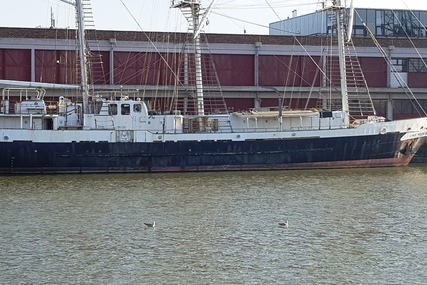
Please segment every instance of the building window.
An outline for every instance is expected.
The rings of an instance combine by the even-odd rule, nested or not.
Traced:
[[[425,15],[420,11],[398,10],[376,10],[376,36],[410,37],[425,37],[424,19]]]
[[[418,58],[416,59],[409,59],[408,71],[411,72],[427,72],[426,61],[423,59]]]
[[[392,71],[399,72],[407,72],[408,70],[408,66],[407,61],[408,61],[407,59],[397,58],[393,58],[392,57],[391,62],[394,67],[396,69]]]
[[[417,114],[423,113],[425,109],[426,111],[427,105],[427,100],[419,100],[395,99],[397,100],[393,100],[394,113],[397,114]]]

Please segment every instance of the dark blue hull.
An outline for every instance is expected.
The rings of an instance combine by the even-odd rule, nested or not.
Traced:
[[[200,141],[137,143],[80,142],[62,143],[39,143],[18,141],[6,143],[0,143],[0,173],[69,173],[100,172],[148,172],[181,171],[246,170],[329,168],[389,166],[407,165],[419,147],[418,140],[401,142],[400,138],[403,134],[389,133],[385,135],[360,136],[354,137],[269,140],[234,141]]]

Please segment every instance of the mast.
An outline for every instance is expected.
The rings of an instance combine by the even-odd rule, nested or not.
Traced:
[[[78,42],[80,66],[81,83],[81,89],[83,100],[83,114],[89,114],[89,92],[88,81],[87,58],[87,51],[85,37],[85,29],[83,7],[82,0],[76,0],[73,2],[66,0],[60,0],[63,2],[74,6],[76,11],[76,20],[78,36]]]
[[[204,96],[203,92],[202,69],[202,56],[200,38],[200,31],[203,27],[203,23],[201,23],[199,19],[200,11],[200,0],[182,0],[178,1],[172,1],[172,8],[179,8],[189,23],[189,29],[192,33],[193,37],[195,52],[195,66],[197,105],[197,112],[198,116],[204,116]]]
[[[80,0],[76,0],[76,13],[78,29],[79,45],[80,68],[81,76],[81,84],[83,99],[83,110],[84,114],[89,114],[89,100],[88,102],[89,94],[88,82],[87,61],[87,52],[85,38],[85,30],[83,10],[82,1]]]
[[[348,102],[347,81],[346,71],[345,52],[345,44],[344,46],[345,37],[344,33],[345,31],[344,26],[345,10],[345,6],[341,4],[341,0],[333,0],[332,8],[336,15],[337,23],[337,32],[338,42],[339,60],[340,72],[341,88],[342,110],[345,114],[344,123],[347,128],[349,125],[349,106]]]
[[[203,89],[202,74],[201,47],[200,38],[200,34],[196,34],[196,32],[199,28],[199,18],[200,4],[199,0],[194,0],[195,4],[192,7],[193,23],[193,28],[195,48],[195,59],[196,85],[197,103],[198,115],[203,117],[204,113],[204,98]]]

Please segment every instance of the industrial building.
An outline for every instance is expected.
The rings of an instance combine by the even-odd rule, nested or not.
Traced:
[[[375,37],[386,37],[423,38],[427,37],[426,29],[427,23],[427,11],[417,10],[419,11],[403,10],[377,9],[355,8],[353,19],[353,37],[368,37],[368,30],[372,32]],[[269,35],[293,35],[304,36],[323,35],[330,34],[333,30],[334,22],[333,15],[329,10],[320,11],[300,16],[297,15],[297,11],[293,10],[293,17],[282,21],[274,22],[269,25]]]
[[[321,96],[329,96],[339,102],[339,92],[326,84],[322,74],[317,71],[317,67],[327,56],[324,46],[333,23],[319,12],[270,24],[271,35],[250,35],[206,34],[210,50],[204,52],[204,61],[209,57],[217,74],[209,77],[217,79],[228,108],[233,111],[276,106],[281,96],[291,108],[307,106],[304,100],[309,98],[313,103]],[[427,70],[423,58],[427,58],[427,40],[424,26],[427,19],[427,11],[414,12],[421,21],[408,20],[404,30],[396,28],[396,23],[392,24],[392,17],[387,10],[358,9],[357,12],[375,32],[378,42],[392,60],[396,69],[391,69],[356,18],[354,45],[378,115],[391,119],[407,118],[418,116],[418,109],[414,108],[413,101],[406,92],[398,87],[402,84],[393,76],[397,71],[416,96],[420,105],[427,110]],[[179,63],[182,54],[186,53],[182,43],[189,38],[185,33],[157,33],[89,30],[92,64],[92,86],[95,91],[105,90],[128,91],[147,100],[154,97],[165,96],[180,88],[180,96],[191,96],[191,91],[184,85],[176,86],[176,76],[181,73],[182,67]],[[14,81],[29,81],[36,87],[38,83],[53,83],[51,87],[46,88],[46,99],[61,96],[73,97],[76,91],[62,84],[78,84],[78,74],[75,70],[76,56],[75,30],[66,29],[16,28],[2,27],[0,31],[0,79],[5,87],[13,87]],[[295,31],[292,35],[286,35],[281,27],[285,24]],[[214,88],[205,75],[205,89]],[[397,11],[401,16],[413,15],[408,11]],[[401,36],[410,32],[410,40]]]

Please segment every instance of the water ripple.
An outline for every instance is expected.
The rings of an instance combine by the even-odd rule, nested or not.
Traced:
[[[186,174],[68,175],[1,177],[0,202],[1,225],[0,232],[0,284],[338,284],[423,284],[427,278],[427,228],[426,215],[427,193],[425,189],[427,166],[389,169],[210,173]],[[156,228],[148,228],[142,223],[156,220]],[[280,228],[277,223],[289,220],[289,228]]]

